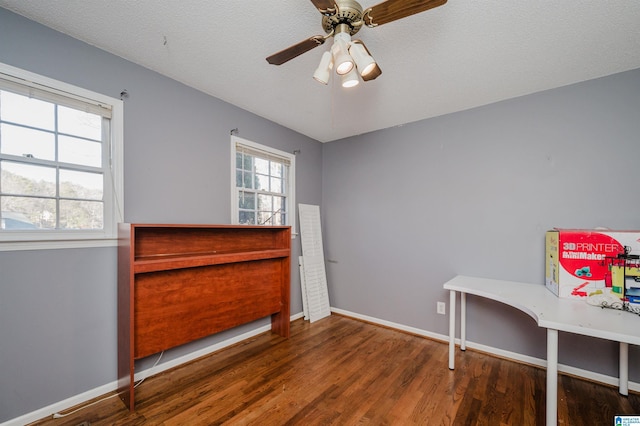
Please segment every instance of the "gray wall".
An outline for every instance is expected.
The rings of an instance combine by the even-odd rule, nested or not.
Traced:
[[[640,70],[626,73],[324,145],[116,57],[0,9],[0,61],[114,97],[126,88],[130,93],[125,102],[125,221],[136,222],[229,223],[229,130],[238,127],[242,137],[287,151],[302,150],[297,159],[297,203],[322,204],[324,243],[328,264],[331,306],[446,335],[448,317],[435,314],[436,301],[449,301],[441,284],[458,274],[543,283],[543,231],[553,227],[585,227],[638,228],[639,199],[631,195],[640,151]],[[114,247],[97,249],[0,252],[0,423],[116,380],[116,259]],[[527,315],[498,303],[470,298],[468,337],[473,342],[545,358],[544,334]],[[560,362],[616,376],[617,347],[609,342],[563,334],[560,338]],[[170,351],[163,359],[168,360],[266,323],[262,321]],[[297,267],[292,264],[292,313],[302,311]],[[630,378],[640,382],[640,367],[631,362]],[[293,240],[293,258],[299,254],[299,240]],[[639,357],[638,347],[630,348],[631,360]]]
[[[162,76],[25,19],[0,7],[0,62],[117,98],[124,88],[130,93],[125,102],[124,156],[125,160],[125,220],[129,222],[190,223],[230,223],[230,129],[239,128],[239,136],[288,152],[302,151],[296,158],[296,202],[320,205],[321,193],[322,144]],[[0,252],[0,423],[109,383],[116,381],[116,248],[95,249]],[[266,319],[171,351],[162,358],[168,360],[270,322]],[[292,261],[292,315],[302,311],[297,261]],[[294,260],[300,253],[299,238],[292,241]],[[142,360],[141,368],[153,360]]]
[[[326,258],[331,306],[438,333],[448,334],[447,316],[436,315],[436,301],[449,301],[441,284],[458,274],[544,284],[544,232],[554,227],[607,227],[615,229],[640,229],[640,197],[636,196],[640,155],[640,69],[382,131],[325,144],[323,148],[323,191],[322,208]],[[474,342],[545,359],[545,335],[526,314],[501,304],[469,297],[467,338]],[[606,341],[561,334],[559,362],[617,377],[617,345]],[[630,380],[640,381],[640,366],[631,361]],[[631,347],[630,360],[640,357],[639,347]],[[629,313],[629,321],[640,320]]]

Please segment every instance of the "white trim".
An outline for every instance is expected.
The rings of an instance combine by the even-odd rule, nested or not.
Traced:
[[[230,203],[231,213],[230,224],[237,224],[238,220],[238,197],[236,193],[236,146],[233,134],[230,139],[230,178],[229,182],[230,186],[231,201]]]
[[[440,341],[448,342],[448,336],[416,328],[393,322],[348,311],[333,307],[331,307],[331,311],[341,315],[357,319],[379,325],[410,333]]]
[[[22,426],[45,418],[111,392],[116,391],[118,387],[117,380],[90,390],[10,420],[0,424],[0,426]],[[141,380],[194,360],[201,357],[220,350],[270,330],[271,325],[265,325],[198,350],[160,364],[156,366],[135,373],[135,381]],[[301,312],[290,316],[290,322],[303,317],[303,313]]]
[[[110,240],[117,238],[117,224],[124,221],[124,164],[124,101],[18,68],[0,62],[0,73],[4,77],[11,76],[13,80],[20,81],[24,84],[32,84],[49,89],[55,92],[61,92],[65,95],[98,105],[106,105],[111,107],[110,130],[110,163],[102,167],[106,171],[104,179],[105,201],[104,231],[76,231],[4,232],[0,233],[0,251],[85,247],[108,246],[115,245]]]
[[[0,426],[21,426],[26,425],[53,415],[58,412],[63,411],[82,403],[109,393],[117,389],[117,380],[66,399],[13,419],[12,419],[0,424]]]
[[[352,312],[332,307],[331,311],[341,315],[358,319],[375,324],[422,336],[448,344],[449,336],[420,329]],[[547,364],[546,360],[525,355],[468,341],[467,339],[465,347],[474,349],[488,354],[518,362],[529,364],[545,369]],[[620,384],[618,378],[562,364],[558,364],[558,371],[567,374],[588,380],[616,387]],[[634,382],[629,382],[629,390],[640,392],[640,383]],[[460,345],[460,339],[455,339],[456,344]],[[447,368],[444,364],[442,368]]]
[[[287,152],[241,138],[231,134],[230,143],[230,182],[231,204],[231,224],[238,224],[238,203],[236,185],[236,143],[253,148],[258,151],[263,151],[289,160],[288,166],[289,170],[287,180],[287,226],[291,226],[291,232],[292,240],[297,235],[295,226],[296,222],[295,211],[296,206],[295,201],[296,190],[295,183],[296,179],[295,162],[295,155]]]
[[[0,89],[7,90],[24,96],[35,97],[54,103],[66,106],[71,108],[78,109],[108,118],[111,118],[112,105],[111,99],[108,97],[102,100],[98,99],[101,95],[96,96],[93,92],[15,67],[0,63]]]
[[[29,241],[0,242],[0,252],[9,251],[41,250],[52,249],[64,249],[85,248],[108,247],[117,247],[118,243],[118,239],[108,238],[102,239],[70,240]]]
[[[65,92],[20,78],[15,77],[11,75],[0,73],[0,90],[5,90],[20,95],[33,98],[71,108],[76,109],[106,118],[111,118],[111,111],[112,109],[110,105],[103,105],[93,100],[74,95],[75,94]]]

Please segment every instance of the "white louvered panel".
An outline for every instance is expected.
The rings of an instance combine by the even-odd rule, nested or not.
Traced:
[[[303,307],[303,312],[304,320],[309,320],[309,315],[307,299],[307,295],[305,279],[304,270],[303,257],[299,255],[299,267],[301,287]]]
[[[306,298],[307,306],[310,322],[314,322],[331,314],[327,284],[323,248],[319,206],[302,204],[299,204],[300,231],[301,237],[302,255],[302,267],[304,278],[303,298]]]

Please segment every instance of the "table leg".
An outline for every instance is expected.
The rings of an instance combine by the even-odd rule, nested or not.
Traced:
[[[619,393],[625,396],[629,395],[628,394],[628,343],[620,342],[619,347]]]
[[[547,329],[547,361],[546,378],[547,384],[546,394],[546,426],[557,426],[557,405],[558,383],[558,331],[554,329]]]
[[[456,290],[450,290],[449,316],[449,369],[452,370],[455,368],[455,326],[456,294]]]
[[[466,293],[461,292],[461,304],[460,315],[461,319],[460,324],[461,322],[461,328],[460,349],[465,352],[466,348]]]

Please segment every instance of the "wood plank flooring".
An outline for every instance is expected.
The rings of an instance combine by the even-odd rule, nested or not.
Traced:
[[[61,419],[45,419],[33,425],[78,425],[86,421],[91,425],[338,425],[545,425],[545,370],[497,358],[469,350],[456,353],[456,370],[449,371],[447,344],[366,323],[334,314],[313,324],[300,320],[292,322],[290,340],[266,333],[146,380],[136,390],[136,412],[130,413],[116,396]],[[559,389],[559,425],[612,425],[614,414],[640,414],[640,395],[620,396],[617,389],[561,375]]]

